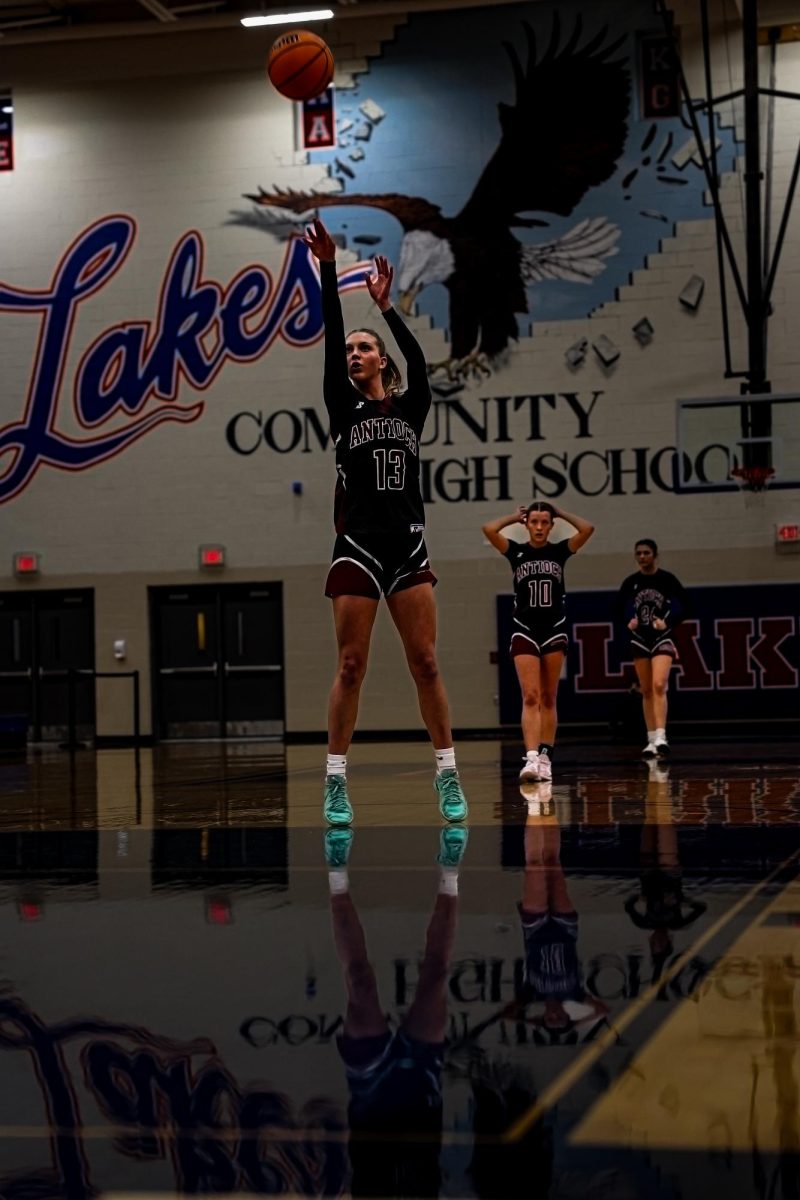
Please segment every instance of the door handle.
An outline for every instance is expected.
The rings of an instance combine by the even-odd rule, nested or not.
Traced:
[[[284,668],[279,664],[262,664],[232,665],[226,662],[224,665],[224,670],[226,674],[241,672],[253,672],[257,671],[266,672],[280,672]]]
[[[159,674],[164,675],[203,674],[209,674],[216,676],[218,672],[218,663],[207,666],[186,667],[172,668],[159,668]]]

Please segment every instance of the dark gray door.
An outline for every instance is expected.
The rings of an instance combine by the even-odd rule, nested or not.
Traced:
[[[239,584],[151,589],[151,605],[153,633],[155,729],[159,738],[246,737],[283,736],[284,726],[282,591],[280,584]]]
[[[80,739],[92,738],[95,728],[94,643],[94,604],[92,590],[38,591],[27,593],[17,592],[0,594],[0,713],[5,716],[24,715],[29,723],[29,735],[32,740],[64,740],[67,735],[72,705],[77,734]]]

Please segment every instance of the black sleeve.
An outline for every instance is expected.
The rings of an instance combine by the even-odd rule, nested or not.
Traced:
[[[668,573],[670,587],[668,624],[670,628],[674,628],[691,614],[691,602],[681,582],[673,575]]]
[[[392,307],[382,314],[406,363],[407,379],[407,390],[397,402],[411,424],[420,432],[428,415],[431,403],[431,394],[424,352],[416,339],[396,310]]]
[[[686,928],[700,916],[706,912],[707,906],[705,903],[696,901],[688,901],[688,910],[685,914],[682,910],[680,915],[671,926],[675,930]]]
[[[616,596],[614,604],[614,617],[619,624],[627,627],[627,624],[633,615],[633,608],[631,590],[631,576],[628,576],[623,582]]]
[[[637,896],[632,896],[625,902],[624,907],[634,924],[641,929],[648,929],[652,928],[652,924],[644,915],[640,914],[636,907],[639,897]]]
[[[350,385],[347,370],[344,327],[335,262],[320,262],[320,269],[322,309],[325,333],[324,350],[323,397],[328,413],[332,437],[336,437],[339,431],[339,415],[343,397],[347,396]]]

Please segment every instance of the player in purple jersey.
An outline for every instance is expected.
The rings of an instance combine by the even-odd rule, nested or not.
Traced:
[[[448,702],[436,659],[436,608],[432,590],[436,580],[429,564],[424,538],[424,512],[420,486],[419,442],[431,402],[425,354],[390,302],[393,270],[384,256],[375,256],[376,273],[365,278],[366,286],[407,363],[408,385],[403,391],[399,371],[387,354],[383,339],[373,330],[360,328],[345,336],[335,265],[336,245],[322,222],[316,219],[303,240],[320,263],[325,342],[323,393],[336,453],[337,480],[335,506],[336,541],[325,590],[332,600],[339,660],[328,706],[328,753],[324,795],[324,816],[332,825],[347,825],[354,819],[346,784],[346,757],[353,734],[377,608],[382,593],[401,638],[418,694],[420,710],[435,750],[437,769],[435,781],[441,815],[450,823],[465,820],[467,805],[456,768]]]
[[[510,652],[514,660],[522,694],[522,726],[526,755],[520,775],[520,782],[550,781],[552,777],[551,763],[557,723],[556,696],[567,645],[565,606],[564,566],[568,558],[582,547],[595,531],[592,524],[549,503],[536,502],[483,526],[483,533],[489,541],[511,563],[515,593],[515,604]],[[549,539],[557,517],[571,525],[577,532],[567,540],[551,543]],[[528,538],[527,543],[508,539],[501,531],[510,525],[524,525]]]
[[[647,732],[647,742],[642,753],[646,759],[669,754],[666,732],[668,681],[673,662],[677,660],[677,649],[670,633],[689,613],[689,600],[681,583],[674,575],[658,567],[658,548],[655,541],[645,538],[635,543],[635,554],[638,570],[624,580],[617,597],[617,615],[629,632],[635,668],[642,692]]]

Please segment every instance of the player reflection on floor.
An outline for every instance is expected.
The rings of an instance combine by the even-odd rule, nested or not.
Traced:
[[[602,1001],[588,994],[584,986],[582,968],[577,954],[578,915],[573,906],[560,860],[561,834],[550,783],[523,786],[520,790],[529,805],[524,834],[525,864],[522,898],[518,905],[524,943],[525,963],[525,1000],[529,1003],[542,1002],[542,1010],[533,1014],[529,1010],[524,1020],[532,1027],[535,1040],[544,1044],[567,1044],[590,1040],[605,1023],[608,1006]]]
[[[443,1117],[442,1079],[469,1087],[471,1123],[472,1140],[458,1170],[464,1170],[476,1196],[500,1200],[545,1200],[552,1180],[553,1153],[551,1133],[541,1118],[511,1143],[505,1135],[536,1101],[536,1089],[528,1070],[504,1056],[492,1056],[480,1042],[482,1034],[508,1016],[523,1019],[519,998],[472,1029],[465,1038],[446,1041],[449,1018],[447,1000],[458,907],[458,870],[466,848],[467,830],[453,825],[441,831],[439,886],[426,935],[425,946],[415,998],[396,1029],[390,1028],[382,1008],[361,922],[350,892],[347,862],[354,835],[351,829],[329,829],[326,839],[334,939],[348,993],[343,1035],[337,1040],[349,1084],[350,1153],[353,1196],[434,1197],[448,1193],[449,1175],[442,1171]]]
[[[686,898],[683,893],[681,867],[679,859],[678,835],[670,790],[668,766],[652,759],[648,764],[648,781],[645,794],[645,813],[641,836],[641,868],[639,893],[628,898],[625,903],[625,910],[637,928],[650,931],[648,937],[652,967],[652,981],[657,982],[661,977],[667,962],[674,950],[672,934],[693,924],[707,910],[704,902]]]
[[[337,1040],[349,1083],[350,1152],[353,1196],[438,1196],[441,1183],[442,1088],[441,1083],[447,1019],[447,986],[456,931],[458,903],[458,869],[468,841],[464,826],[442,829],[438,860],[440,867],[439,886],[426,935],[424,954],[414,999],[396,1029],[391,1029],[380,1001],[374,970],[369,960],[364,932],[350,891],[347,864],[354,831],[334,828],[326,834],[333,935],[348,994],[343,1033]]]

